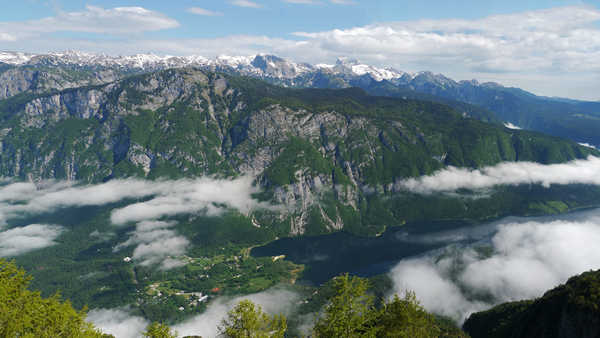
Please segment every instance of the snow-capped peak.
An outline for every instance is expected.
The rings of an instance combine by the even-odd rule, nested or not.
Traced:
[[[329,67],[329,65],[318,65],[317,67],[321,66],[321,68],[338,68],[342,70],[348,70],[355,75],[362,76],[367,74],[377,81],[390,80],[402,77],[404,74],[404,72],[397,71],[391,68],[379,68],[369,65],[361,63],[360,61],[356,59],[343,57],[339,57],[336,62],[336,65]]]
[[[20,65],[29,62],[34,55],[32,54],[25,53],[19,52],[0,52],[0,62],[1,62],[14,65]]]
[[[239,56],[221,55],[211,59],[199,55],[183,56],[173,56],[169,55],[161,56],[152,53],[121,56],[113,56],[68,50],[66,51],[52,52],[45,54],[31,54],[19,52],[0,52],[0,62],[14,65],[37,64],[68,65],[102,67],[113,67],[149,70],[190,66],[205,67],[226,67],[233,68],[246,74],[279,78],[293,78],[301,74],[319,69],[341,74],[360,76],[369,75],[376,81],[398,79],[409,74],[389,68],[380,68],[362,63],[355,59],[345,58],[339,58],[335,65],[323,64],[312,65],[304,63],[296,63],[273,55],[261,54],[246,56]]]
[[[251,64],[254,59],[255,59],[256,55],[250,56],[234,56],[222,55],[217,57],[215,61],[217,65],[221,65],[230,66],[235,68],[241,66],[247,66]]]

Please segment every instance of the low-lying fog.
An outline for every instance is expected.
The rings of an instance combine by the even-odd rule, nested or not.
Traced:
[[[256,208],[272,208],[269,204],[260,202],[252,198],[252,194],[259,191],[251,177],[242,177],[234,180],[205,178],[155,181],[132,179],[116,180],[94,185],[80,185],[73,182],[57,181],[43,181],[38,183],[5,181],[0,187],[0,257],[14,256],[56,244],[56,239],[67,229],[59,224],[33,224],[7,229],[11,220],[62,211],[68,213],[70,208],[90,206],[99,206],[120,202],[126,205],[111,210],[110,223],[105,228],[92,232],[90,236],[100,238],[109,238],[115,227],[131,224],[136,224],[135,231],[129,233],[130,237],[114,248],[115,252],[129,246],[136,246],[132,257],[138,265],[158,265],[164,269],[180,266],[180,262],[171,258],[183,255],[189,243],[188,239],[180,235],[172,228],[176,225],[176,221],[161,221],[161,219],[178,215],[202,213],[209,215],[217,215],[227,208],[232,208],[244,213]]]
[[[422,304],[430,311],[449,317],[461,324],[470,313],[486,309],[498,303],[542,296],[545,291],[565,282],[571,276],[593,269],[600,269],[600,208],[556,217],[522,218],[511,217],[491,224],[422,236],[403,236],[402,241],[441,241],[449,244],[443,248],[415,257],[400,261],[390,272],[394,282],[395,292],[400,293],[407,289],[415,291]]]

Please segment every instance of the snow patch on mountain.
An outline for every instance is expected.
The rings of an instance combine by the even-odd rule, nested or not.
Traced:
[[[29,62],[33,56],[32,54],[23,53],[19,52],[0,52],[0,62],[15,65],[20,65]]]
[[[458,83],[440,74],[435,74],[428,72],[409,73],[390,68],[381,68],[362,63],[355,59],[344,57],[338,58],[335,64],[320,63],[315,65],[304,63],[298,63],[268,54],[261,54],[245,56],[238,56],[222,55],[212,58],[197,55],[185,56],[158,55],[150,53],[121,56],[115,56],[70,50],[43,54],[32,54],[20,52],[0,51],[0,62],[17,66],[31,65],[85,67],[97,68],[100,70],[108,68],[129,71],[152,71],[171,68],[192,67],[207,68],[211,70],[223,71],[234,70],[239,74],[263,78],[271,78],[289,81],[293,85],[298,77],[304,74],[322,72],[351,77],[369,77],[375,81],[387,80],[395,84],[409,85],[417,85],[432,82],[444,87],[453,86]],[[490,86],[491,84],[480,84],[475,81],[469,81],[475,86]]]

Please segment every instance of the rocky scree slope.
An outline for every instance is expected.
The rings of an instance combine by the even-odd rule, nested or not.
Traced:
[[[387,226],[427,218],[488,218],[510,213],[527,213],[527,202],[522,206],[526,194],[510,190],[488,199],[466,199],[414,196],[398,189],[397,182],[404,178],[428,174],[447,165],[474,168],[506,161],[562,162],[598,153],[575,143],[530,132],[511,130],[465,117],[448,106],[431,102],[370,96],[361,90],[288,89],[271,85],[258,80],[189,68],[182,68],[137,75],[106,84],[81,87],[41,94],[22,94],[0,101],[0,172],[2,176],[33,180],[52,178],[96,182],[121,177],[171,178],[210,175],[225,177],[253,175],[266,192],[257,197],[287,206],[284,213],[257,212],[258,225],[283,225],[287,234],[316,234],[343,229],[362,234],[377,234]],[[559,198],[546,191],[539,198]],[[590,201],[597,197],[594,192],[588,196]]]

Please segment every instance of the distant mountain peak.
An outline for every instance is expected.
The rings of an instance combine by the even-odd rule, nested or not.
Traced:
[[[56,52],[51,52],[44,54],[36,54],[17,52],[0,52],[0,62],[17,66],[41,64],[54,65],[70,65],[83,67],[87,66],[100,67],[115,67],[148,70],[193,66],[204,67],[229,67],[247,74],[288,79],[310,71],[328,70],[336,74],[343,74],[357,76],[369,76],[377,81],[398,79],[409,74],[390,67],[380,68],[363,63],[356,59],[347,57],[339,57],[334,65],[324,64],[313,65],[306,63],[298,63],[270,54],[259,54],[247,56],[239,56],[221,55],[214,58],[209,58],[197,55],[185,56],[173,56],[169,55],[161,56],[151,53],[120,56],[113,56],[70,50]]]

